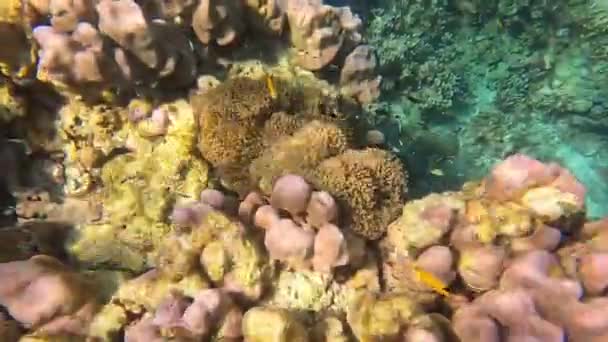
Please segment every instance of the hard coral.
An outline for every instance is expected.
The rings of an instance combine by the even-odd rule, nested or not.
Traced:
[[[312,193],[312,188],[303,177],[291,174],[289,174],[281,177],[274,183],[270,199],[270,204],[276,208],[284,210],[288,212],[293,216],[297,216],[305,211]]]
[[[233,43],[237,37],[245,28],[243,24],[243,5],[241,1],[218,0],[201,0],[199,4],[194,12],[192,20],[192,26],[199,40],[205,44],[215,43],[221,46],[224,46]]]
[[[299,270],[313,269],[318,272],[329,274],[337,267],[349,265],[358,267],[362,261],[360,255],[365,253],[356,250],[364,245],[363,241],[354,236],[350,230],[343,230],[328,221],[336,221],[338,214],[338,209],[332,196],[326,192],[317,192],[330,207],[331,213],[325,212],[321,202],[311,199],[312,187],[304,178],[292,174],[288,174],[278,178],[270,198],[271,205],[261,205],[254,214],[254,224],[260,228],[264,229],[265,246],[271,259],[278,260],[288,268]],[[312,207],[313,217],[306,215],[305,210]],[[289,218],[281,218],[280,214],[289,214]],[[310,223],[311,219],[320,225],[315,226]],[[318,228],[316,232],[312,227]]]
[[[80,21],[93,23],[97,19],[94,5],[96,1],[90,0],[49,0],[49,10],[51,18],[50,21],[54,29],[58,32],[69,32],[75,30]]]
[[[319,70],[331,63],[347,40],[359,41],[360,37],[356,33],[361,25],[361,20],[350,12],[350,8],[346,7],[338,8],[323,4],[319,1],[299,0],[297,1],[288,1],[285,7],[290,28],[291,41],[296,50],[295,62],[304,68],[310,70]]]
[[[255,307],[248,310],[243,317],[243,335],[246,341],[257,342],[303,342],[308,341],[308,333],[306,328],[303,323],[299,321],[296,317],[287,310],[273,308]]]
[[[537,215],[544,216],[552,220],[556,220],[564,214],[584,210],[584,198],[586,191],[583,185],[567,170],[556,164],[546,164],[522,154],[516,154],[506,159],[495,167],[485,181],[484,186],[485,191],[489,198],[503,201],[508,200],[513,200],[521,196],[525,205]]]
[[[120,80],[121,76],[104,48],[103,38],[99,32],[91,23],[80,22],[72,33],[60,33],[50,26],[39,26],[34,29],[33,36],[40,46],[38,68],[38,78],[44,81],[54,82],[58,84],[72,86],[79,85],[89,85],[106,86],[113,80]]]
[[[360,45],[353,50],[346,58],[343,66],[341,70],[340,79],[341,92],[356,99],[361,103],[370,103],[377,99],[380,94],[380,85],[382,77],[375,74],[377,61],[370,46],[366,45]]]
[[[207,164],[194,154],[196,139],[196,126],[191,109],[185,101],[181,100],[161,105],[160,108],[168,112],[170,123],[164,136],[160,139],[151,140],[142,136],[130,126],[126,125],[121,135],[115,132],[114,141],[119,141],[118,136],[129,135],[136,146],[132,153],[119,155],[104,163],[100,170],[104,208],[103,212],[104,220],[78,226],[69,245],[70,251],[81,261],[86,263],[119,265],[124,268],[140,271],[144,269],[170,229],[168,218],[171,207],[176,200],[175,190],[181,194],[180,198],[196,200],[207,181]]]
[[[280,6],[281,1],[279,0],[262,1],[256,0],[247,0],[245,7],[245,16],[250,26],[256,30],[272,34],[279,35],[284,31],[286,19],[284,12]]]
[[[207,289],[197,293],[192,302],[188,298],[177,292],[171,293],[156,308],[154,316],[146,316],[141,320],[127,329],[125,334],[127,339],[146,341],[145,337],[156,335],[160,338],[171,338],[197,340],[213,336],[217,338],[236,339],[241,336],[241,314],[240,310],[226,293],[217,289]]]
[[[371,293],[367,292],[359,295],[352,302],[349,306],[347,314],[348,321],[357,339],[362,341],[373,340],[392,340],[399,339],[400,335],[411,322],[413,318],[421,313],[421,310],[416,303],[405,296],[385,295]]]
[[[388,226],[398,215],[407,191],[407,175],[400,162],[393,157],[389,152],[377,149],[367,149],[363,150],[348,150],[341,154],[324,160],[315,171],[315,185],[320,189],[327,191],[336,198],[342,210],[341,217],[346,225],[350,225],[353,231],[368,239],[374,240],[379,238],[385,233]]]
[[[55,0],[49,4],[53,10],[53,26],[37,26],[32,34],[41,47],[39,53],[38,78],[80,93],[89,94],[84,89],[75,89],[84,86],[93,93],[111,88],[131,89],[142,84],[150,85],[160,80],[161,87],[178,88],[194,83],[196,68],[193,50],[186,36],[174,26],[161,20],[149,20],[137,3],[131,0],[123,0],[119,1],[105,0],[97,2],[92,13],[93,3],[88,0],[68,3]],[[113,44],[103,39],[102,34],[110,38]],[[95,16],[99,19],[97,28],[96,23]]]
[[[157,79],[169,79],[168,86],[177,87],[188,85],[194,81],[196,70],[194,55],[190,44],[184,34],[170,24],[162,21],[156,21],[147,19],[142,10],[134,0],[102,0],[96,6],[99,17],[99,30],[121,47],[115,51],[114,57],[123,74],[131,81],[135,81],[140,77],[145,77],[148,70],[153,70],[153,77]],[[142,66],[148,69],[138,71]],[[133,57],[136,61],[132,61]]]
[[[57,259],[43,255],[37,255],[25,261],[17,261],[0,264],[0,278],[7,280],[0,287],[0,304],[7,308],[12,317],[29,328],[48,335],[85,335],[96,308],[96,301],[86,282],[78,275],[70,270]]]

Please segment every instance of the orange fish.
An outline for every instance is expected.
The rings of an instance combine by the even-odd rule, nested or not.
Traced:
[[[444,282],[431,273],[422,269],[418,265],[413,265],[413,269],[417,280],[429,287],[434,291],[446,297],[450,297],[450,293],[446,290],[447,286]]]

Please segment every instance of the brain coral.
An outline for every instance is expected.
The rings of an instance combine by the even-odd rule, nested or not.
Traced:
[[[369,239],[376,239],[381,237],[389,223],[399,216],[401,205],[404,201],[407,189],[407,176],[400,162],[387,151],[373,148],[362,150],[349,150],[337,156],[324,160],[316,169],[315,182],[318,187],[329,192],[336,197],[341,206],[344,218],[352,224],[352,229],[359,234]]]

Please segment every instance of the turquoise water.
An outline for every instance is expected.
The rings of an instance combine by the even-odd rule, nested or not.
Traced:
[[[457,188],[463,181],[480,178],[499,160],[513,153],[522,152],[545,161],[555,161],[568,168],[588,187],[588,216],[597,217],[608,214],[608,0],[569,1],[565,0],[545,1],[526,0],[464,1],[380,0],[369,3],[367,37],[376,48],[384,79],[382,100],[369,108],[368,117],[386,133],[391,147],[406,161],[411,174],[414,195]]]

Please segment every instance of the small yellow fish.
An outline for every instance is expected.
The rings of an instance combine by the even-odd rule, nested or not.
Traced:
[[[443,171],[444,170],[438,169],[433,169],[429,172],[433,175],[438,176],[440,177],[445,175]]]
[[[436,292],[446,297],[447,297],[451,294],[446,290],[447,285],[441,280],[431,273],[422,269],[416,265],[413,265],[413,269],[416,276],[417,280],[429,287]]]
[[[277,98],[277,94],[273,79],[272,78],[269,74],[266,74],[265,79],[266,77],[266,82],[269,93],[272,99],[276,99]]]

